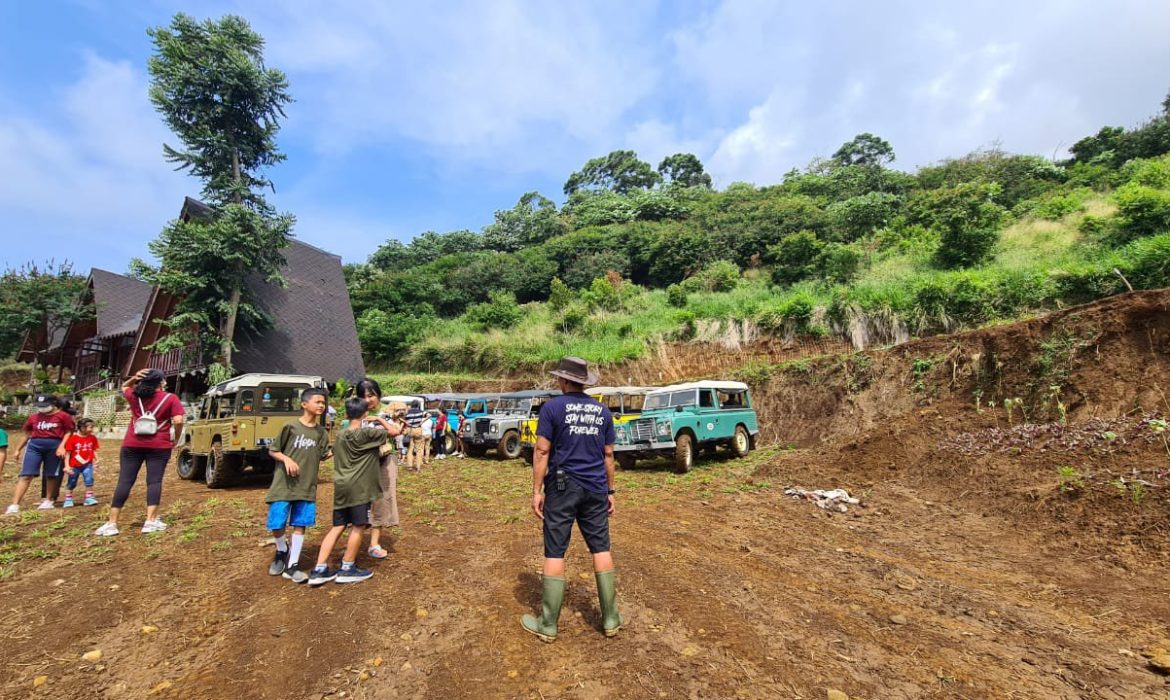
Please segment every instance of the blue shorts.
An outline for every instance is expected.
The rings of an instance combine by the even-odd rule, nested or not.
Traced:
[[[55,454],[62,440],[50,438],[36,438],[28,440],[25,450],[20,477],[32,478],[40,476],[44,479],[53,479],[61,477],[62,460]]]
[[[80,477],[87,488],[92,488],[94,481],[93,471],[94,467],[92,462],[81,466],[73,467],[72,473],[67,476],[67,490],[72,491],[76,486]]]
[[[316,519],[316,504],[312,501],[299,501],[276,501],[269,504],[267,520],[267,528],[273,531],[282,530],[289,525],[296,527],[311,527],[315,525]]]

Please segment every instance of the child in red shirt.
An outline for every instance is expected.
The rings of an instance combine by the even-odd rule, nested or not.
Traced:
[[[98,462],[99,441],[93,433],[95,422],[89,418],[83,418],[77,424],[78,432],[67,439],[63,445],[68,454],[66,468],[67,483],[63,508],[74,507],[73,492],[80,476],[83,479],[86,489],[83,505],[92,506],[98,503],[93,493],[94,469]]]

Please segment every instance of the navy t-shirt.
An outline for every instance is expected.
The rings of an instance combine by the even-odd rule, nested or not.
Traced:
[[[587,490],[603,494],[608,492],[605,464],[605,446],[614,444],[615,436],[612,415],[608,408],[583,393],[553,397],[540,408],[536,434],[552,442],[549,471],[546,481],[554,480],[557,469],[565,472]]]

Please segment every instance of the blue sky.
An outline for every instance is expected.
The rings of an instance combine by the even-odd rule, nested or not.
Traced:
[[[295,99],[279,139],[289,161],[271,171],[277,206],[298,215],[297,236],[356,263],[390,237],[406,240],[425,230],[480,229],[530,189],[560,201],[563,181],[588,158],[629,147],[653,164],[672,152],[691,151],[703,160],[720,188],[738,180],[767,185],[865,130],[889,139],[904,170],[988,146],[1052,156],[1104,124],[1131,126],[1154,114],[1170,86],[1170,6],[1165,0],[1053,1],[955,3],[718,1],[565,3],[474,0],[414,4],[368,0],[342,2],[213,0],[196,3],[164,0],[0,0],[0,262],[8,266],[51,258],[123,272],[131,256],[149,257],[145,247],[199,183],[170,169],[161,156],[162,142],[174,142],[146,99],[147,26],[166,24],[177,10],[202,18],[231,12],[245,16],[266,39],[268,63],[287,72]]]

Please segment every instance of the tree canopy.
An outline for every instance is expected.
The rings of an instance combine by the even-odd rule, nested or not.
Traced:
[[[616,150],[600,158],[589,159],[581,170],[571,174],[564,186],[564,194],[571,195],[583,190],[607,190],[623,195],[628,194],[633,190],[649,188],[660,182],[661,177],[649,164],[639,159],[635,151],[625,150]]]

